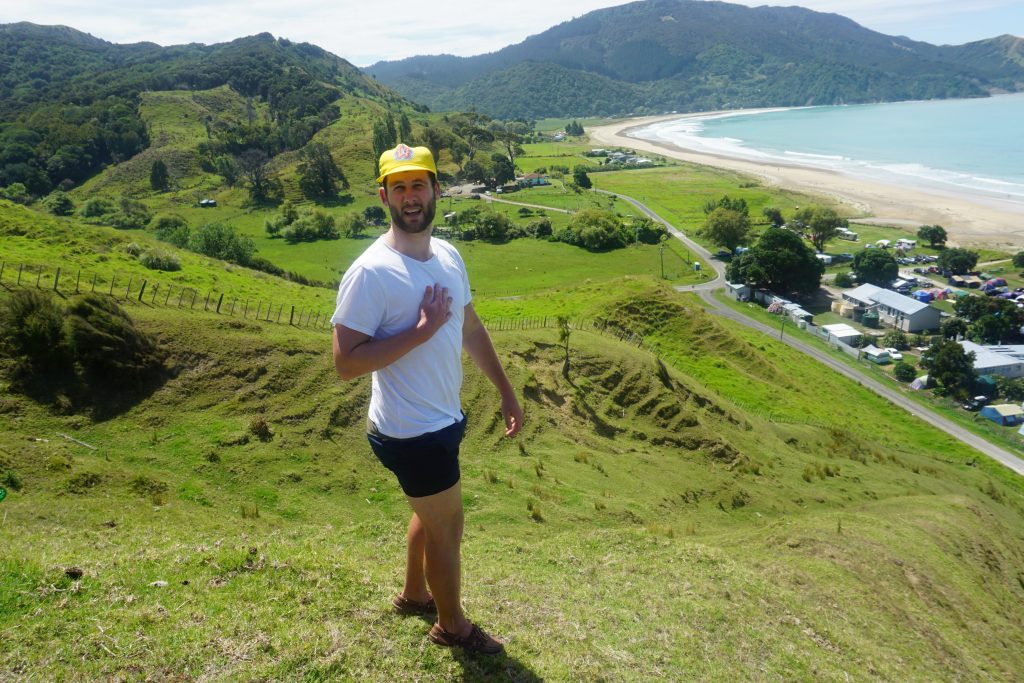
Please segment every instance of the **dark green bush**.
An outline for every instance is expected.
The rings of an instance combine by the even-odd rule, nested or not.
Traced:
[[[36,374],[49,374],[66,370],[69,364],[69,353],[64,338],[64,310],[53,295],[44,291],[26,289],[15,291],[5,302],[0,311],[0,346],[6,355],[15,359],[15,373],[18,377]]]
[[[140,263],[149,269],[163,271],[177,271],[181,269],[180,260],[177,255],[171,253],[160,249],[152,249],[142,253],[139,257]]]

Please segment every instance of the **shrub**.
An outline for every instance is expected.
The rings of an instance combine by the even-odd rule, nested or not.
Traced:
[[[21,491],[24,485],[20,476],[13,470],[7,470],[4,474],[2,478],[0,478],[0,484],[2,484],[6,487],[14,491]]]
[[[181,270],[180,260],[177,255],[160,249],[151,249],[141,254],[139,258],[140,263],[148,269],[168,272]]]
[[[232,227],[221,223],[211,223],[202,226],[189,235],[187,248],[198,253],[211,257],[233,262],[245,266],[249,265],[255,251],[255,245],[250,238],[238,235]]]
[[[845,288],[854,287],[855,282],[851,272],[847,271],[842,271],[836,274],[834,281],[835,286]]]
[[[53,295],[45,291],[26,289],[15,291],[4,303],[0,311],[0,344],[6,354],[15,360],[15,374],[20,377],[44,372],[48,373],[66,371],[70,355],[64,339],[64,309]]]
[[[143,250],[141,246],[133,242],[125,246],[125,251],[129,256],[137,257],[141,254]]]
[[[546,218],[542,218],[529,222],[525,228],[527,234],[537,238],[547,238],[551,236],[553,231],[550,219]]]
[[[122,229],[140,229],[145,228],[151,220],[152,216],[147,207],[140,202],[130,199],[122,198],[119,204],[119,209],[107,218],[112,226]]]
[[[88,200],[83,204],[80,210],[80,215],[87,218],[91,218],[100,217],[112,212],[114,208],[111,202],[104,198],[95,197]]]
[[[175,214],[160,214],[152,220],[151,224],[159,239],[167,239],[161,234],[167,234],[179,229],[188,227],[187,221],[182,216]]]
[[[249,432],[258,438],[262,441],[269,441],[273,435],[268,422],[264,416],[260,415],[256,415],[250,420],[249,427]]]
[[[44,206],[51,214],[61,216],[68,216],[74,213],[74,203],[66,193],[56,190],[46,197],[43,202]]]
[[[32,200],[25,185],[19,182],[16,182],[9,185],[4,188],[0,188],[0,199],[6,199],[13,202],[25,205],[29,204]]]
[[[893,374],[896,379],[902,382],[908,382],[913,381],[916,377],[916,370],[913,365],[904,361],[898,361],[893,368]]]

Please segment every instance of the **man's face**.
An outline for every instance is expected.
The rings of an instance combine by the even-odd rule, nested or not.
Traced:
[[[387,204],[393,224],[405,233],[414,234],[422,232],[429,228],[435,216],[437,191],[429,173],[425,171],[407,171],[390,175],[385,178],[387,192],[381,187],[381,198]]]

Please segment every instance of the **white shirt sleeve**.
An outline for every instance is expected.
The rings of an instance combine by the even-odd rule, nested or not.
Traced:
[[[340,283],[335,311],[331,319],[332,324],[339,324],[372,337],[375,336],[385,318],[385,298],[375,277],[365,268],[357,267],[347,272]]]

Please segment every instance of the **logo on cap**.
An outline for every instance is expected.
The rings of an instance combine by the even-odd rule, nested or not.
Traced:
[[[414,155],[413,149],[404,144],[400,144],[395,148],[393,156],[394,160],[398,161],[411,160]]]

